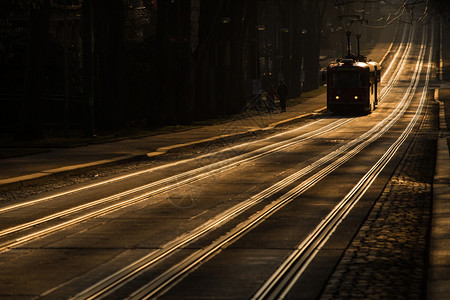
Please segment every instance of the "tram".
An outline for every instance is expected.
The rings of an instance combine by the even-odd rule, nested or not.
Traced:
[[[351,58],[337,60],[329,64],[327,68],[327,107],[329,111],[334,112],[363,111],[369,113],[375,109],[379,101],[379,84],[381,77],[381,68],[379,64],[374,62],[359,61]]]

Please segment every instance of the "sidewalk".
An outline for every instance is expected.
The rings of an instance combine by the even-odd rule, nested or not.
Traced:
[[[263,113],[249,116],[243,119],[231,121],[220,124],[191,129],[179,132],[168,133],[146,137],[125,139],[117,141],[70,148],[54,148],[47,152],[8,158],[0,159],[0,186],[39,178],[63,172],[127,160],[139,157],[152,157],[194,146],[206,145],[218,140],[233,139],[258,133],[314,114],[325,109],[326,103],[326,94],[324,93],[316,97],[307,99],[301,103],[290,107],[286,113]]]
[[[437,154],[435,175],[433,185],[433,205],[430,240],[428,291],[427,299],[431,300],[448,299],[450,296],[450,164],[449,147],[450,137],[446,120],[450,119],[450,111],[443,108],[450,105],[450,89],[442,89],[436,94],[435,99],[440,103],[439,126],[439,135],[437,143]]]
[[[436,168],[433,185],[433,201],[432,216],[429,247],[429,269],[427,289],[427,300],[450,299],[450,155],[449,151],[450,143],[450,70],[450,44],[449,40],[445,38],[450,31],[450,24],[441,24],[440,31],[440,67],[439,78],[441,85],[435,92],[435,99],[439,104],[439,134],[437,144]]]

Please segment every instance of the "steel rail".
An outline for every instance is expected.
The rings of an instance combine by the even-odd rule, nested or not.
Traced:
[[[117,177],[92,184],[87,185],[79,188],[70,190],[45,197],[40,198],[21,203],[16,204],[4,207],[0,207],[0,214],[2,214],[14,210],[38,204],[44,202],[73,194],[104,185],[113,183],[118,181],[145,174],[158,171],[183,164],[202,159],[213,157],[222,153],[249,145],[259,141],[251,141],[241,144],[237,145],[211,153],[204,154],[193,158],[184,159],[179,161],[143,170],[129,174]],[[284,135],[292,133],[298,131],[327,119],[328,118],[324,118],[301,127],[286,131],[272,136],[266,139],[275,138]],[[134,193],[131,190],[130,193]]]
[[[270,187],[270,188],[253,197],[241,205],[240,207],[229,210],[199,228],[193,232],[181,237],[158,250],[153,252],[132,264],[122,269],[94,285],[78,294],[74,299],[91,299],[104,297],[133,279],[141,272],[164,257],[195,239],[206,232],[216,227],[221,223],[238,213],[280,190],[280,188]],[[361,141],[359,140],[344,146],[323,158],[317,161],[307,168],[303,169],[285,180],[291,183],[301,177],[315,169],[323,165]],[[365,139],[369,135],[381,128],[381,123],[360,138]],[[390,114],[390,118],[396,114],[397,110]]]
[[[155,251],[99,282],[77,295],[74,299],[93,299],[107,292],[110,293],[121,286],[127,280],[129,281],[135,278],[137,274],[154,264],[176,250],[177,250],[201,236],[224,223],[249,208],[273,195],[292,183],[333,159],[353,145],[353,144],[341,148],[318,160],[308,166],[293,174],[237,205],[225,211],[191,232],[181,236],[175,240],[163,246],[159,249]]]
[[[72,208],[29,222],[0,231],[0,237],[8,235],[34,227],[44,223],[71,215],[94,207],[107,202],[112,202],[127,195],[162,184],[171,180],[177,180],[186,174],[180,174],[178,176],[166,179],[141,187],[134,189],[115,195],[101,199],[82,205]],[[6,250],[32,240],[54,232],[75,224],[97,216],[120,209],[114,205],[110,209],[102,210],[97,213],[88,214],[81,218],[77,218],[59,225],[51,227],[33,234],[0,244],[0,252],[6,251]],[[4,213],[11,210],[34,204],[57,197],[74,193],[74,190],[56,195],[40,199],[27,203],[25,203],[0,209],[0,213]],[[146,170],[135,173],[99,183],[80,189],[83,190],[87,188],[94,187],[122,179],[153,171],[159,167],[148,170]],[[133,200],[138,201],[146,197],[150,197],[153,195],[145,194],[141,197],[133,198]],[[161,193],[168,190],[167,189],[157,190],[157,193]],[[133,205],[128,202],[126,202],[125,206]],[[184,182],[185,185],[192,181]],[[282,135],[287,133],[282,133],[277,135]]]
[[[227,234],[223,236],[205,248],[201,249],[168,270],[149,283],[143,286],[129,297],[131,299],[148,299],[165,292],[173,286],[176,282],[199,264],[210,258],[227,244],[240,237],[257,224],[297,197],[316,183],[335,170],[348,160],[353,157],[384,134],[403,115],[412,99],[413,95],[406,95],[401,102],[404,102],[403,109],[380,131],[330,165],[306,180],[295,188],[250,218],[236,227]],[[418,85],[418,79],[416,79],[414,85]],[[418,68],[419,64],[416,68],[416,77]]]
[[[288,147],[296,146],[317,136],[333,130],[351,121],[353,119],[338,120],[323,127],[300,136],[284,141],[263,147],[257,150],[215,163],[158,181],[132,190],[131,191],[135,192],[178,180],[177,182],[159,188],[135,197],[121,201],[67,221],[61,223],[7,242],[0,243],[0,253],[8,250],[19,245],[55,232],[74,225],[92,218],[101,216],[138,203],[156,195],[175,189],[183,185],[197,181],[221,172],[227,171],[240,165],[266,156],[280,151]],[[65,210],[45,217],[0,231],[0,238],[9,235],[31,228],[33,228],[44,223],[62,218],[94,207],[103,204],[112,202],[131,193],[130,190],[122,193],[104,198]],[[201,169],[204,173],[199,173],[197,169]],[[196,174],[189,177],[192,173]]]
[[[201,172],[206,167],[217,167],[213,164],[208,166],[183,173],[143,186],[108,197],[104,198],[82,205],[59,212],[31,222],[29,222],[0,231],[0,237],[20,231],[60,218],[82,211],[107,202],[112,202],[122,197],[147,189],[172,181],[179,180],[196,172]],[[0,213],[4,213],[13,209],[13,207],[7,207],[0,210]],[[220,162],[220,164],[230,165],[230,159]],[[31,202],[35,203],[43,201],[43,199],[47,200],[52,197],[47,197]],[[149,172],[149,169],[135,173],[133,175]],[[15,205],[14,208],[24,207],[23,204]],[[70,191],[57,196],[66,195],[74,191]],[[130,176],[123,176],[118,179],[128,178]],[[275,135],[276,136],[287,134],[286,132]],[[144,197],[150,197],[154,195],[144,195]],[[304,128],[312,124],[309,124],[301,128]],[[300,129],[296,129],[288,132],[296,131]],[[233,159],[240,159],[240,157],[232,158]],[[158,191],[159,192],[163,192],[168,190]],[[0,246],[0,253],[2,250]],[[154,169],[150,170],[154,172]],[[97,186],[96,184],[91,186]],[[403,36],[402,40],[404,40]],[[396,55],[397,57],[398,51]]]
[[[373,142],[377,139],[395,123],[406,110],[413,96],[410,92],[408,96],[403,98],[408,98],[400,114],[395,117],[382,131],[373,136],[368,140],[342,157],[337,161],[328,167],[326,172],[320,172],[321,174],[316,178],[308,180],[287,194],[288,196],[281,201],[277,201],[276,205],[271,204],[269,209],[264,209],[264,213],[260,213],[256,218],[250,218],[247,222],[242,223],[228,234],[218,240],[205,249],[198,251],[186,259],[158,277],[147,285],[145,285],[130,296],[130,299],[148,299],[170,288],[178,278],[182,277],[190,270],[200,263],[209,258],[227,244],[239,237],[262,220],[266,218],[274,212],[294,199],[310,187],[314,183],[320,180],[328,174],[332,172],[349,159],[358,153],[369,144]],[[418,66],[416,66],[416,70],[414,78],[417,77]],[[418,83],[418,79],[415,79],[415,87]]]
[[[382,89],[381,93],[380,102],[384,101],[385,97],[387,96],[394,86],[397,80],[398,80],[398,76],[392,76],[389,81],[387,85]],[[408,56],[411,49],[411,43],[409,42],[405,48],[405,51],[406,55],[402,56],[402,57],[399,64],[397,64],[394,74],[399,74],[404,67],[406,63],[406,57]],[[414,36],[415,32],[415,27],[413,27],[409,35],[408,41],[412,40]]]
[[[419,105],[413,117],[403,132],[371,169],[366,173],[354,187],[302,243],[297,246],[295,251],[293,251],[277,270],[255,294],[251,299],[284,299],[320,250],[328,240],[342,221],[349,213],[367,191],[378,176],[391,160],[409,136],[417,122],[422,112],[424,106],[430,78],[434,40],[434,35],[432,35],[431,46],[429,52],[427,71],[425,83]],[[411,92],[411,100],[414,95],[419,82],[418,78]],[[423,51],[420,68],[422,69],[423,60],[425,55]],[[423,39],[425,39],[425,30],[424,32]],[[426,42],[422,41],[422,45]]]
[[[144,174],[153,172],[157,171],[182,164],[209,157],[237,148],[249,145],[258,141],[251,141],[246,143],[237,145],[229,148],[206,154],[192,158],[186,159],[165,165],[143,170],[111,179],[88,185],[85,186],[49,196],[25,202],[4,207],[0,207],[0,214],[10,211],[40,203],[86,190],[115,182]],[[271,138],[280,136],[295,132],[322,120],[319,120],[311,124],[305,126],[277,134],[270,137]],[[384,74],[382,78],[384,78],[395,61],[400,52],[398,49],[393,59],[390,63],[389,67]],[[405,39],[406,26],[402,37],[401,46],[402,46]],[[403,52],[403,56],[405,55]],[[381,93],[383,94],[383,90]]]
[[[409,41],[405,43],[406,36],[407,30],[407,26],[405,26],[403,32],[399,48],[396,52],[388,67],[384,72],[383,76],[381,77],[381,81],[384,81],[384,77],[388,74],[390,70],[393,66],[400,52],[400,49],[405,45],[409,44]],[[410,37],[409,33],[408,36],[409,37]],[[387,54],[386,52],[385,57]],[[403,52],[405,52],[404,50]],[[406,50],[406,47],[405,48]]]

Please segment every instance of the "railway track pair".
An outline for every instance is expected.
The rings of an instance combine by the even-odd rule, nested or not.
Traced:
[[[295,199],[313,185],[338,168],[388,131],[405,112],[414,96],[419,83],[419,78],[425,54],[426,31],[423,31],[422,45],[410,86],[397,107],[383,122],[361,137],[352,141],[339,149],[329,157],[324,157],[322,161],[318,161],[319,166],[341,155],[338,159],[307,179],[274,202],[270,204],[247,220],[217,240],[207,248],[201,249],[132,294],[129,299],[148,299],[158,295],[162,291],[170,287],[192,269],[219,250],[235,240],[283,206]],[[329,238],[336,228],[358,201],[370,187],[377,177],[393,157],[412,131],[420,116],[425,103],[427,88],[430,79],[432,51],[429,51],[426,79],[419,106],[409,124],[399,137],[376,163],[313,231],[307,238],[303,240],[259,290],[255,294],[251,299],[282,299],[286,297],[293,286]],[[307,170],[301,170],[299,174],[304,174]]]
[[[224,247],[242,236],[272,214],[293,200],[344,164],[382,136],[402,117],[409,106],[418,87],[421,70],[426,51],[427,30],[423,32],[420,54],[410,84],[399,104],[389,115],[369,131],[267,188],[250,198],[228,209],[197,228],[181,236],[95,284],[76,295],[75,299],[89,299],[106,297],[136,278],[142,273],[181,248],[239,215],[244,211],[258,203],[262,203],[270,197],[289,187],[289,191],[267,205],[224,235],[219,237],[208,245],[182,260],[166,271],[131,294],[129,298],[136,299],[152,298],[168,290],[194,268],[212,257]],[[104,198],[0,231],[0,238],[5,238],[79,213],[88,209],[92,210],[67,221],[3,242],[0,247],[3,252],[23,244],[80,223],[130,206],[149,199],[153,196],[231,169],[235,167],[292,147],[296,147],[323,134],[337,129],[351,122],[353,118],[345,118],[327,124],[321,128],[281,142],[272,144],[260,149],[236,156],[192,170],[116,195]],[[389,149],[352,190],[328,215],[304,241],[297,246],[290,256],[254,296],[254,299],[284,297],[323,244],[380,173],[408,136],[418,119],[426,96],[422,96],[419,107],[407,127]],[[399,77],[411,50],[411,45],[404,48],[400,47],[401,54],[395,56],[392,63],[397,65],[388,84],[393,86]],[[33,205],[55,200],[54,196],[0,209],[0,213],[5,214]],[[423,95],[425,95],[431,68],[431,50],[429,50],[428,67]],[[300,128],[304,130],[313,124],[317,125],[325,120],[320,120]],[[412,44],[414,33],[411,29],[408,45]],[[79,191],[71,191],[57,196],[62,197]],[[95,187],[112,183],[108,181],[95,185]],[[153,171],[146,170],[133,175],[134,176]],[[53,288],[40,296],[52,294]],[[387,95],[391,89],[384,90],[383,95]],[[112,180],[122,180],[124,177]],[[121,198],[132,196],[125,200]]]
[[[330,124],[313,131],[291,139],[270,145],[262,149],[239,155],[211,164],[166,178],[108,197],[96,200],[83,205],[78,206],[29,222],[8,228],[0,231],[0,238],[35,227],[42,224],[78,213],[105,204],[110,204],[124,197],[135,194],[142,193],[138,196],[92,212],[78,218],[32,234],[30,235],[21,237],[15,241],[11,241],[0,243],[0,252],[6,251],[11,248],[62,229],[80,222],[105,214],[109,213],[126,206],[132,205],[153,196],[178,187],[229,169],[246,162],[263,157],[272,153],[308,140],[344,125],[351,121],[351,119],[343,119]],[[103,186],[122,180],[142,175],[146,173],[157,172],[165,168],[171,167],[206,157],[212,156],[211,154],[207,154],[202,157],[197,157],[193,159],[189,159],[166,165],[133,173],[118,177],[98,183],[85,186],[81,188],[49,196],[18,204],[0,208],[0,214],[2,214],[19,209],[64,197],[68,195]],[[398,77],[399,71],[404,66],[410,47],[409,46],[405,49],[396,69],[387,86],[392,87]],[[389,67],[390,70],[398,55],[402,49],[399,49]],[[401,45],[405,44],[405,35],[409,31],[405,30],[402,38]],[[409,34],[408,46],[410,43],[413,34]],[[384,96],[388,93],[384,88],[382,94]],[[310,124],[300,129],[305,129],[314,124]],[[299,129],[294,129],[289,132],[299,131]],[[217,156],[221,152],[213,154]],[[278,135],[284,135],[287,133],[282,133]],[[143,192],[149,190],[151,192]]]

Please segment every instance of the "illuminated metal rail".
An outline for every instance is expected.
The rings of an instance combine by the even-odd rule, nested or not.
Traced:
[[[400,118],[408,106],[411,98],[406,95],[395,110],[382,122],[365,134],[319,160],[315,163],[286,178],[285,181],[292,182],[335,159],[340,155],[344,155],[306,180],[272,204],[267,206],[259,213],[237,227],[205,248],[198,251],[134,293],[130,298],[149,298],[171,287],[181,277],[206,259],[214,255],[218,249],[237,238],[274,212],[305,191],[320,180],[332,172],[382,135]],[[107,296],[136,277],[155,263],[199,236],[209,226],[213,227],[219,224],[210,222],[196,230],[183,236],[167,245],[117,272],[77,295],[75,299],[91,299]],[[274,186],[247,200],[239,209],[233,208],[216,217],[217,222],[223,222],[232,215],[236,214],[247,206],[268,197],[273,194]],[[406,94],[410,95],[410,89]]]
[[[34,205],[44,202],[80,192],[116,182],[149,173],[158,171],[194,161],[200,159],[212,157],[226,151],[232,150],[241,147],[245,147],[255,142],[247,142],[249,143],[242,144],[212,153],[206,154],[192,158],[186,159],[156,167],[147,169],[121,176],[91,184],[75,189],[73,189],[53,195],[33,200],[0,208],[0,214],[10,211]],[[400,59],[404,62],[404,58],[408,55],[407,51],[400,52],[400,49],[404,44],[410,45],[410,40],[405,44],[406,28],[406,26],[403,35],[400,48],[397,50],[395,55],[386,71],[382,77],[382,81],[384,81],[384,77],[388,74],[393,65],[397,65],[396,72],[391,77],[388,83],[381,93],[386,95],[388,91],[382,92],[386,89],[392,87],[398,77],[398,73],[404,65],[395,63],[399,54],[402,53],[402,58]],[[274,136],[275,137],[291,133],[306,128],[304,127],[299,128],[281,133]],[[133,193],[137,190],[132,190],[125,193]],[[307,125],[308,126],[313,125],[314,123]]]
[[[380,173],[393,157],[412,131],[422,112],[425,103],[431,71],[434,36],[433,34],[429,53],[426,77],[421,99],[414,116],[400,136],[390,147],[371,169],[367,172],[355,186],[328,215],[302,243],[298,245],[295,249],[276,271],[257,292],[252,299],[281,299],[285,298],[311,262],[342,221],[370,187]],[[414,84],[410,86],[407,94],[405,95],[410,103],[419,83],[419,73],[416,69],[422,69],[425,52],[423,48],[426,40],[424,30],[420,60],[420,65],[416,66],[415,79]]]
[[[135,193],[147,188],[151,188],[171,182],[178,181],[170,187],[164,186],[157,190],[160,193],[194,181],[202,179],[212,173],[207,172],[202,168],[201,168],[156,182],[146,186],[135,189],[113,196],[104,198],[85,205],[78,206],[56,214],[18,226],[1,231],[0,236],[4,236],[34,227],[47,222],[89,209],[95,206],[117,200],[118,198]],[[326,157],[313,164],[307,169],[303,170],[303,174],[299,173],[292,177],[280,182],[254,197],[246,203],[221,214],[220,221],[214,222],[209,222],[196,231],[196,234],[191,234],[182,241],[174,241],[172,248],[174,249],[178,248],[217,226],[274,193],[285,187],[302,176],[327,163],[340,154],[337,152],[332,155]],[[5,251],[11,248],[73,225],[101,215],[115,211],[142,201],[155,194],[149,193],[145,194],[95,211],[74,219],[23,237],[4,243],[0,247],[0,251]],[[207,166],[204,168],[219,168],[212,172],[221,172],[238,164],[262,157],[288,147],[294,146],[321,134],[335,129],[351,121],[351,119],[343,119],[328,125],[320,129],[293,139],[269,146],[265,150],[266,152],[257,156],[251,156],[251,153],[245,154],[249,157],[235,157],[230,160]],[[5,213],[28,205],[32,205],[53,199],[55,196],[35,200],[33,203],[25,203],[0,209],[0,213]],[[146,170],[131,175],[123,176],[114,180],[115,181],[151,171]],[[56,196],[59,197],[77,192],[80,190],[75,190]],[[112,181],[105,181],[101,183],[89,186],[90,187],[98,186]],[[166,256],[169,252],[167,252],[162,256]]]
[[[269,145],[259,149],[189,171],[176,175],[127,191],[68,209],[56,213],[36,220],[12,227],[0,231],[0,238],[17,233],[21,231],[36,227],[36,226],[94,208],[100,205],[107,204],[107,206],[58,224],[15,239],[0,243],[0,253],[22,244],[66,228],[93,218],[101,216],[138,203],[149,198],[180,187],[180,186],[198,181],[219,173],[230,170],[238,166],[280,151],[289,147],[293,147],[333,130],[351,121],[353,119],[342,119],[333,122],[321,128],[287,140]],[[151,190],[130,199],[119,200],[126,196],[149,189]]]

